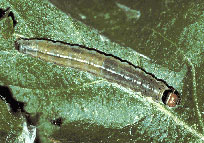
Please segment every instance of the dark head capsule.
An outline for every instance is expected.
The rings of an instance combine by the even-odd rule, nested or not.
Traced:
[[[173,89],[169,89],[171,90],[167,90],[163,93],[162,100],[164,103],[165,104],[169,106],[170,107],[174,107],[179,104],[180,104],[180,98],[179,93],[175,90]]]

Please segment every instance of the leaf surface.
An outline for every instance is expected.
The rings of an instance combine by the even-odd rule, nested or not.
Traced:
[[[1,34],[0,51],[0,83],[11,87],[15,97],[19,100],[26,103],[26,111],[33,114],[40,113],[40,118],[37,126],[41,140],[45,142],[55,140],[63,142],[71,141],[78,142],[112,142],[116,141],[123,142],[151,142],[201,142],[204,140],[203,131],[203,112],[202,97],[196,89],[201,86],[202,81],[201,77],[197,78],[199,67],[202,62],[202,56],[199,56],[194,63],[194,58],[189,56],[197,52],[196,48],[191,52],[188,53],[189,50],[181,47],[176,44],[161,31],[149,26],[149,23],[142,27],[151,33],[148,36],[144,35],[136,40],[147,39],[144,43],[143,47],[148,46],[149,42],[153,41],[152,51],[159,55],[160,50],[158,46],[162,49],[159,43],[168,42],[167,51],[170,51],[172,46],[176,53],[175,58],[169,58],[162,55],[160,60],[166,60],[167,65],[156,63],[157,59],[152,56],[149,57],[144,54],[139,53],[141,49],[137,51],[113,42],[106,37],[100,34],[99,30],[90,27],[64,13],[48,1],[32,0],[34,1],[16,0],[1,1],[0,3],[5,8],[10,7],[18,22],[15,28],[15,33],[8,40]],[[20,35],[29,38],[45,38],[83,45],[91,48],[95,48],[109,54],[112,54],[143,68],[157,77],[164,80],[170,85],[174,86],[182,95],[182,104],[176,108],[169,108],[161,103],[154,102],[151,98],[144,97],[137,93],[114,83],[111,83],[106,80],[88,73],[67,67],[63,67],[50,63],[22,54],[15,50],[14,44],[15,38]],[[63,122],[60,128],[51,124],[52,121],[61,118]],[[181,59],[178,68],[172,70],[170,61],[176,63]],[[181,36],[180,45],[185,38]],[[194,66],[199,64],[198,68]],[[5,23],[1,20],[2,25]],[[167,55],[173,54],[170,52]],[[138,47],[143,43],[141,42]]]

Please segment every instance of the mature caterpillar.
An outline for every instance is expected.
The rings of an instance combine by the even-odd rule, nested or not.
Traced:
[[[68,67],[76,68],[81,70],[86,71],[101,77],[105,78],[110,81],[115,82],[123,86],[131,89],[134,91],[140,92],[144,95],[152,98],[158,101],[162,102],[170,107],[174,107],[179,104],[180,100],[179,94],[174,88],[169,86],[162,80],[158,79],[151,74],[138,67],[137,67],[130,63],[112,55],[107,54],[98,50],[89,48],[74,44],[70,44],[61,42],[55,42],[50,40],[28,39],[18,39],[16,42],[16,48],[19,52],[37,57],[46,61],[51,62]]]

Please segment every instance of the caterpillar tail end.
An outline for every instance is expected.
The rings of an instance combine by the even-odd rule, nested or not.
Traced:
[[[20,51],[20,46],[17,40],[15,42],[15,49],[19,51]]]

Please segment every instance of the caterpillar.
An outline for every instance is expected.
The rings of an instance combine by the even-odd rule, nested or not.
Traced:
[[[15,45],[16,49],[20,52],[26,54],[39,58],[43,60],[57,64],[62,66],[74,68],[81,70],[86,71],[95,75],[106,79],[109,81],[114,82],[125,87],[132,89],[133,91],[140,92],[143,96],[151,97],[155,100],[161,102],[166,105],[170,107],[174,107],[180,103],[180,96],[178,92],[171,86],[170,86],[164,81],[160,79],[157,79],[154,75],[147,72],[143,69],[134,65],[127,61],[123,60],[118,57],[108,54],[98,50],[75,44],[66,43],[62,42],[42,39],[26,39],[21,38],[16,40]]]

